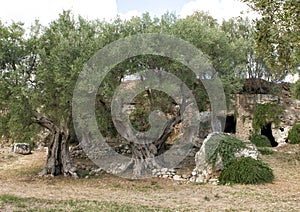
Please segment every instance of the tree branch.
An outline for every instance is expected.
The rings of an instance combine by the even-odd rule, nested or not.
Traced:
[[[34,122],[38,124],[43,127],[47,128],[49,130],[54,133],[54,132],[58,132],[59,130],[59,128],[54,124],[52,120],[44,116],[36,111],[33,111],[33,115],[35,118]]]

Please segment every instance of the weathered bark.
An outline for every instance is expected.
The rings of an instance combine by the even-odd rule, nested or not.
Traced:
[[[198,108],[192,94],[183,82],[181,83],[179,88],[172,93],[168,94],[173,98],[172,104],[175,102],[179,109],[171,119],[167,120],[154,110],[149,117],[149,121],[151,128],[146,132],[138,132],[131,124],[128,112],[128,107],[135,96],[136,89],[122,89],[127,91],[122,95],[115,96],[115,97],[112,103],[112,119],[117,130],[127,142],[131,149],[132,157],[130,161],[123,159],[124,161],[121,166],[124,174],[129,176],[133,174],[137,178],[144,176],[151,175],[153,169],[168,168],[173,168],[177,165],[176,163],[181,161],[189,150],[192,144],[192,139],[196,132],[194,127],[198,127],[197,119],[194,115]],[[182,136],[179,142],[174,143],[170,151],[166,151],[166,142],[177,125],[182,122],[184,126]],[[144,85],[144,89],[148,93],[148,97],[152,106],[157,102],[152,100],[153,96],[149,87],[149,86]],[[163,91],[164,87],[158,88],[155,85],[154,88]],[[148,80],[157,76],[149,75]],[[119,163],[116,169],[120,169]]]
[[[73,165],[70,157],[69,150],[69,143],[70,137],[68,125],[69,120],[64,121],[60,127],[54,124],[52,120],[34,111],[35,122],[41,126],[46,128],[52,133],[52,137],[48,145],[48,151],[47,158],[44,170],[41,173],[41,175],[48,175],[55,176],[63,174],[66,176],[72,176],[77,177],[76,169]]]
[[[161,156],[159,159],[155,156],[158,156],[162,154],[166,151],[166,142],[171,133],[174,131],[175,126],[181,122],[181,117],[179,114],[178,116],[171,119],[167,123],[162,131],[161,135],[152,143],[146,143],[148,142],[143,143],[137,142],[130,142],[130,144],[132,152],[133,174],[137,177],[154,169],[158,169],[163,168],[162,166],[163,162],[163,158]]]
[[[159,132],[161,132],[157,137],[155,141],[150,143],[143,139],[138,137],[138,135],[132,135],[132,133],[129,129],[128,123],[124,123],[123,121],[117,122],[117,127],[123,131],[127,131],[124,133],[125,137],[129,142],[129,146],[131,147],[132,153],[132,159],[130,165],[127,167],[132,167],[134,176],[138,177],[144,174],[151,174],[150,172],[154,169],[158,169],[163,168],[162,165],[164,164],[163,157],[156,157],[163,154],[166,150],[166,142],[171,133],[174,131],[176,125],[182,122],[182,116],[186,108],[190,103],[184,98],[181,105],[180,104],[180,109],[175,117],[171,118],[164,126],[164,128]]]

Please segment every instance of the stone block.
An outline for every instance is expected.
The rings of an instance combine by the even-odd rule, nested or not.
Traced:
[[[31,148],[29,144],[27,143],[15,143],[14,145],[13,143],[12,150],[13,152],[19,154],[26,155],[31,153]]]

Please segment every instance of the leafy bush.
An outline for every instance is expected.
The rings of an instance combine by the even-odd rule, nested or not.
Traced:
[[[250,141],[258,147],[272,147],[271,143],[267,137],[263,135],[255,135],[251,137],[250,140]]]
[[[272,170],[269,166],[269,165],[265,163],[260,160],[256,160],[252,158],[248,157],[241,157],[237,159],[232,161],[228,166],[228,167],[224,169],[219,177],[219,180],[221,184],[233,183],[250,184],[260,184],[269,183],[273,182],[274,178],[274,175]]]
[[[300,80],[298,80],[292,87],[292,93],[293,97],[300,100]]]
[[[268,123],[273,122],[277,126],[279,125],[280,121],[279,115],[282,113],[282,109],[279,105],[271,103],[267,103],[269,104],[257,104],[254,110],[253,115],[253,125],[254,133],[259,133],[261,129],[267,125]]]
[[[235,158],[234,154],[243,148],[247,147],[246,146],[243,141],[240,140],[234,137],[227,135],[213,135],[207,142],[205,147],[205,151],[206,155],[205,156],[207,161],[211,162],[214,167],[215,164],[219,153],[222,158],[223,168],[227,167],[231,160],[235,159]]]
[[[289,131],[288,138],[289,143],[294,144],[300,144],[300,124],[295,124],[297,125],[294,125],[292,129]]]
[[[263,155],[271,155],[275,152],[274,151],[265,147],[261,147],[263,148],[258,148],[258,151]]]

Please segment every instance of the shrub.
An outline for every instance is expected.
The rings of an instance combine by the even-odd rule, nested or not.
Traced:
[[[222,163],[224,167],[224,168],[235,158],[234,154],[243,148],[247,147],[246,146],[243,141],[240,140],[234,137],[227,135],[213,135],[207,142],[205,147],[205,151],[206,155],[205,156],[207,161],[211,162],[214,167],[215,164],[219,153],[222,158]]]
[[[258,151],[263,155],[270,155],[274,154],[274,151],[265,147],[261,147],[263,148],[258,148]]]
[[[254,132],[255,134],[259,133],[261,129],[267,125],[268,123],[273,122],[278,128],[280,121],[279,115],[282,113],[283,109],[277,104],[269,103],[267,104],[257,104],[253,112],[253,126]]]
[[[297,125],[294,125],[292,129],[289,131],[288,138],[289,143],[294,144],[299,144],[300,142],[300,124],[295,124]]]
[[[250,141],[258,147],[272,147],[271,144],[271,143],[267,137],[263,135],[254,135],[254,136],[250,138]]]
[[[269,166],[269,165],[265,163],[260,160],[256,160],[252,158],[248,157],[241,157],[235,160],[234,160],[230,163],[226,169],[224,169],[219,177],[219,180],[221,184],[233,183],[248,184],[260,184],[269,183],[273,182],[274,178],[274,175],[272,170]]]
[[[298,80],[292,87],[292,93],[293,97],[300,100],[300,80]]]

